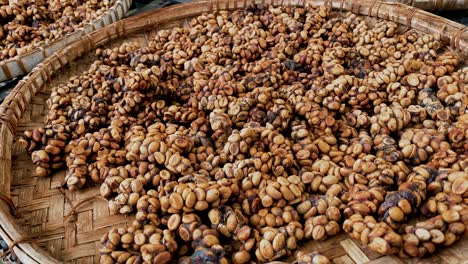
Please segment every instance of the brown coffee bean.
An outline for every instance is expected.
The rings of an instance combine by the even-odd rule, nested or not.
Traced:
[[[444,210],[441,215],[443,220],[446,222],[451,223],[458,221],[459,221],[460,217],[459,213],[457,211],[451,210]]]
[[[383,238],[377,237],[371,241],[368,246],[373,250],[377,252],[383,254],[387,254],[390,250],[390,246]]]
[[[172,193],[169,198],[169,200],[170,206],[177,210],[181,210],[183,208],[184,204],[184,202],[180,194],[176,193]]]
[[[404,214],[402,210],[398,207],[391,207],[388,211],[390,217],[395,221],[400,222],[404,220]]]
[[[268,260],[272,259],[274,255],[274,251],[273,247],[269,241],[265,239],[264,239],[260,241],[259,248],[261,254],[264,258]]]
[[[121,238],[121,242],[127,244],[128,244],[132,243],[134,238],[133,235],[129,234],[124,234]]]
[[[141,233],[136,233],[134,237],[134,241],[136,245],[141,246],[145,244],[146,242],[146,238],[145,234]]]
[[[444,233],[439,230],[435,229],[431,230],[430,231],[431,236],[432,240],[431,241],[436,244],[438,244],[443,243],[445,238]]]
[[[178,229],[179,226],[181,222],[181,218],[180,215],[176,214],[174,214],[169,217],[167,224],[169,230],[174,230]]]
[[[423,241],[427,241],[431,238],[431,234],[427,230],[422,228],[418,228],[417,230],[416,228],[415,234],[418,238],[419,240]]]
[[[206,202],[211,203],[212,203],[218,200],[220,195],[219,191],[215,189],[211,189],[206,192]]]

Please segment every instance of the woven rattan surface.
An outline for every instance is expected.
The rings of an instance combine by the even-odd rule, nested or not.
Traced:
[[[93,60],[92,50],[101,43],[108,47],[118,46],[123,42],[131,41],[144,47],[157,29],[183,25],[186,18],[214,9],[241,8],[251,2],[220,1],[200,1],[140,15],[117,23],[88,37],[81,38],[80,42],[71,46],[48,59],[17,86],[0,107],[0,194],[10,197],[16,206],[15,215],[11,216],[7,203],[0,201],[0,219],[5,219],[0,225],[0,234],[10,246],[14,244],[14,251],[24,263],[52,263],[56,262],[79,263],[98,263],[99,238],[113,226],[124,225],[132,221],[132,216],[110,215],[106,201],[99,197],[99,187],[89,188],[73,193],[61,189],[65,174],[63,170],[50,177],[42,178],[36,177],[30,157],[15,140],[23,131],[42,126],[47,111],[46,102],[52,87],[85,70]],[[404,27],[411,26],[423,31],[443,34],[441,38],[458,51],[467,52],[468,33],[465,26],[398,4],[363,3],[356,1],[310,1],[315,4],[332,4],[335,9],[341,8],[359,13],[377,16],[402,23]],[[319,250],[337,263],[464,263],[468,258],[468,242],[466,238],[449,248],[439,252],[430,258],[421,260],[417,259],[403,260],[393,256],[382,256],[366,248],[345,234],[341,234],[322,242],[308,242],[300,247],[305,251]],[[432,28],[435,23],[441,26]],[[296,0],[291,4],[299,4]]]
[[[450,10],[463,10],[468,9],[468,1],[466,0],[387,0],[385,1],[392,2],[397,2],[416,7],[425,10],[431,11]]]

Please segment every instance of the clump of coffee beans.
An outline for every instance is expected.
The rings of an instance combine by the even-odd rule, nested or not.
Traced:
[[[112,230],[102,238],[101,263],[201,263],[231,263],[268,262],[293,254],[305,240],[326,240],[343,230],[380,254],[396,254],[402,257],[424,257],[442,246],[450,246],[465,234],[468,221],[468,165],[468,125],[467,94],[468,68],[460,66],[460,58],[453,52],[444,50],[438,37],[418,33],[412,30],[403,31],[393,22],[368,23],[364,18],[351,13],[341,14],[333,12],[327,7],[276,7],[257,5],[244,10],[202,15],[192,19],[189,27],[159,31],[146,48],[127,43],[115,48],[96,50],[97,59],[83,74],[53,88],[48,104],[50,110],[45,127],[26,132],[23,141],[37,167],[37,176],[46,176],[59,169],[67,168],[65,185],[72,191],[101,183],[101,195],[108,199],[111,213],[136,214],[132,226]],[[328,259],[317,253],[309,254],[299,253],[297,263],[328,263]],[[413,225],[407,223],[414,216],[426,218]]]
[[[78,1],[72,0],[18,0],[12,1],[4,0],[0,0],[0,60],[8,59],[32,51],[41,46],[46,45],[59,38],[74,32],[74,31],[87,25],[104,14],[104,12],[110,8],[115,4],[116,0],[82,0]]]

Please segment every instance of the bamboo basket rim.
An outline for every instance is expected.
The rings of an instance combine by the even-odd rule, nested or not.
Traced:
[[[24,75],[28,73],[39,63],[60,49],[79,39],[80,37],[113,23],[123,18],[129,9],[131,4],[132,0],[116,0],[115,4],[104,12],[102,15],[85,25],[66,35],[53,40],[21,55],[16,55],[15,57],[0,61],[0,82]]]
[[[60,261],[54,258],[46,251],[30,240],[27,235],[16,222],[10,211],[12,206],[10,202],[11,166],[12,157],[11,148],[18,124],[26,108],[30,103],[33,96],[40,91],[51,79],[53,74],[57,72],[68,63],[101,45],[108,43],[126,35],[154,29],[160,24],[195,16],[205,12],[240,9],[253,4],[289,5],[294,6],[312,6],[327,5],[338,11],[350,11],[357,14],[395,22],[409,28],[417,27],[418,31],[439,35],[444,43],[458,50],[465,60],[468,53],[468,32],[467,27],[460,24],[413,7],[398,3],[392,3],[376,1],[344,0],[245,0],[241,1],[229,0],[197,0],[143,13],[139,15],[124,19],[80,37],[78,41],[60,49],[35,67],[26,77],[21,80],[0,105],[0,138],[2,142],[0,146],[0,220],[0,235],[23,263],[60,263]]]
[[[460,0],[385,0],[388,1],[393,2],[397,2],[422,9],[422,10],[431,11],[431,12],[436,11],[449,10],[453,11],[458,10],[464,10],[468,9],[468,1],[464,0],[458,1]]]

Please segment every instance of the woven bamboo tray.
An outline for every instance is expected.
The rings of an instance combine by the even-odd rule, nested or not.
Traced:
[[[384,0],[387,2],[397,2],[429,11],[455,10],[464,10],[468,9],[468,0]]]
[[[85,27],[81,28],[70,34],[57,39],[48,44],[35,49],[34,50],[7,60],[0,61],[0,82],[24,75],[30,72],[35,66],[58,50],[77,40],[81,37],[93,31],[104,27],[123,18],[127,12],[133,0],[117,0],[113,7],[104,12],[104,14],[99,18],[93,21]]]
[[[0,106],[0,220],[0,234],[23,263],[98,263],[99,238],[113,226],[125,225],[132,220],[132,216],[114,215],[109,214],[107,202],[99,197],[99,187],[89,188],[73,193],[59,189],[66,173],[62,170],[50,177],[40,178],[34,175],[34,168],[29,156],[15,140],[23,131],[42,126],[47,111],[45,102],[53,86],[65,81],[71,76],[79,74],[90,65],[93,60],[92,50],[99,45],[112,47],[128,41],[146,45],[153,34],[159,29],[183,25],[187,19],[205,12],[217,10],[234,10],[265,1],[253,0],[236,1],[222,0],[201,0],[146,13],[120,21],[82,37],[76,42],[60,50],[45,60],[19,83]],[[415,8],[400,4],[362,1],[356,0],[333,0],[329,1],[307,0],[305,1],[278,1],[268,2],[274,5],[330,5],[337,11],[349,11],[370,17],[368,19],[380,18],[397,22],[404,28],[416,28],[420,31],[440,35],[442,40],[453,49],[461,53],[465,62],[468,55],[468,29],[459,24]],[[416,259],[404,260],[391,256],[382,256],[366,248],[345,234],[341,234],[323,242],[310,242],[300,247],[306,251],[319,250],[332,259],[334,263],[465,263],[468,258],[468,242],[467,238],[427,259],[421,260]]]

